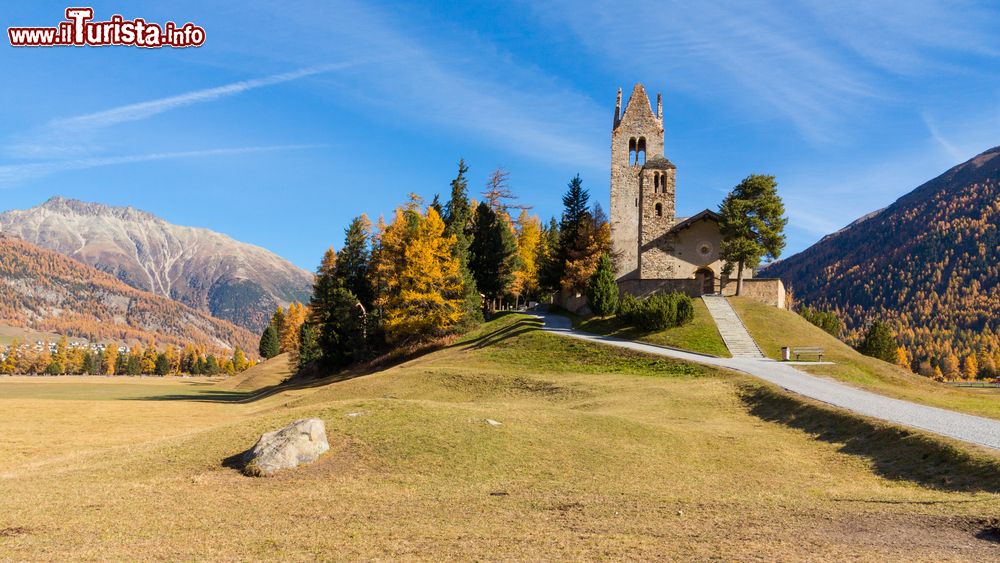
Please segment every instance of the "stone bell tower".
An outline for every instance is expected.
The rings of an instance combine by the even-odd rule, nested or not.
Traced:
[[[611,203],[610,220],[612,248],[616,258],[616,274],[619,279],[633,279],[639,277],[639,254],[643,196],[642,190],[644,183],[649,190],[646,200],[659,199],[661,215],[655,216],[655,206],[652,211],[653,216],[646,219],[646,225],[663,223],[669,225],[673,220],[673,170],[670,171],[669,191],[660,189],[660,179],[649,171],[644,179],[643,169],[648,157],[662,157],[664,149],[664,134],[661,96],[657,94],[657,106],[654,114],[643,85],[638,83],[634,87],[623,113],[622,108],[622,92],[619,88],[613,122],[611,156]],[[670,194],[668,205],[665,195]]]

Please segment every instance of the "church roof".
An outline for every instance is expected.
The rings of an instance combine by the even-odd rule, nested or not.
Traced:
[[[674,169],[677,167],[666,158],[660,155],[654,155],[645,162],[642,168],[657,169]]]
[[[690,227],[699,220],[705,219],[717,222],[721,221],[721,216],[717,213],[709,209],[706,209],[690,217],[684,218],[678,218],[679,221],[672,226],[668,232],[676,232]]]

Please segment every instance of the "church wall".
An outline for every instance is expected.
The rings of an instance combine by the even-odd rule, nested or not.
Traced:
[[[781,280],[776,278],[758,278],[754,279],[744,279],[741,295],[782,309],[786,309],[786,291]],[[732,279],[723,287],[722,294],[727,296],[731,296],[735,295],[737,283],[736,279]]]

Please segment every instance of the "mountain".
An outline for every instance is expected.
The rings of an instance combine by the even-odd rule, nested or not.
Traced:
[[[215,318],[170,299],[133,288],[105,273],[60,254],[7,235],[0,235],[0,323],[86,338],[95,342],[105,340],[146,342],[153,340],[160,344],[174,344],[180,346],[190,342],[214,349],[240,347],[244,350],[256,350],[256,335],[227,321]]]
[[[112,275],[133,287],[170,298],[257,332],[263,330],[275,308],[293,301],[306,302],[311,294],[313,276],[271,252],[206,229],[174,225],[150,213],[129,207],[115,207],[56,197],[28,210],[14,210],[0,213],[0,232],[11,234],[36,245],[61,253]]]
[[[761,274],[781,278],[793,291],[796,299],[807,305],[839,311],[847,324],[847,340],[856,341],[867,323],[876,318],[893,322],[902,342],[914,358],[914,369],[921,360],[938,365],[949,357],[963,359],[975,354],[987,359],[1000,349],[1000,246],[1000,147],[995,147],[950,170],[910,192],[885,209],[862,218],[798,254],[769,266]]]

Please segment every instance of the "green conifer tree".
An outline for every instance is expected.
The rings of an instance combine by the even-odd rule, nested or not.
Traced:
[[[741,294],[744,269],[757,267],[764,256],[772,260],[779,257],[785,245],[784,228],[787,222],[782,201],[777,192],[777,185],[774,176],[754,174],[745,178],[728,194],[720,206],[720,227],[724,237],[720,250],[721,258],[725,262],[723,272],[729,276],[735,267],[737,273],[737,283],[736,296]]]
[[[490,303],[506,294],[514,280],[518,262],[516,239],[508,223],[497,214],[490,206],[483,202],[476,209],[474,232],[470,248],[470,267],[478,289]]]
[[[280,347],[277,332],[274,326],[269,324],[263,332],[259,344],[259,352],[261,357],[265,359],[269,359],[277,356],[280,352]]]
[[[602,317],[610,315],[616,311],[619,298],[619,291],[612,262],[608,254],[602,254],[598,262],[597,268],[592,276],[587,289],[587,298],[589,307],[594,314]]]
[[[895,363],[897,356],[897,349],[898,345],[894,334],[887,324],[879,320],[874,320],[870,326],[859,348],[860,352],[866,355],[877,358],[890,363]]]

